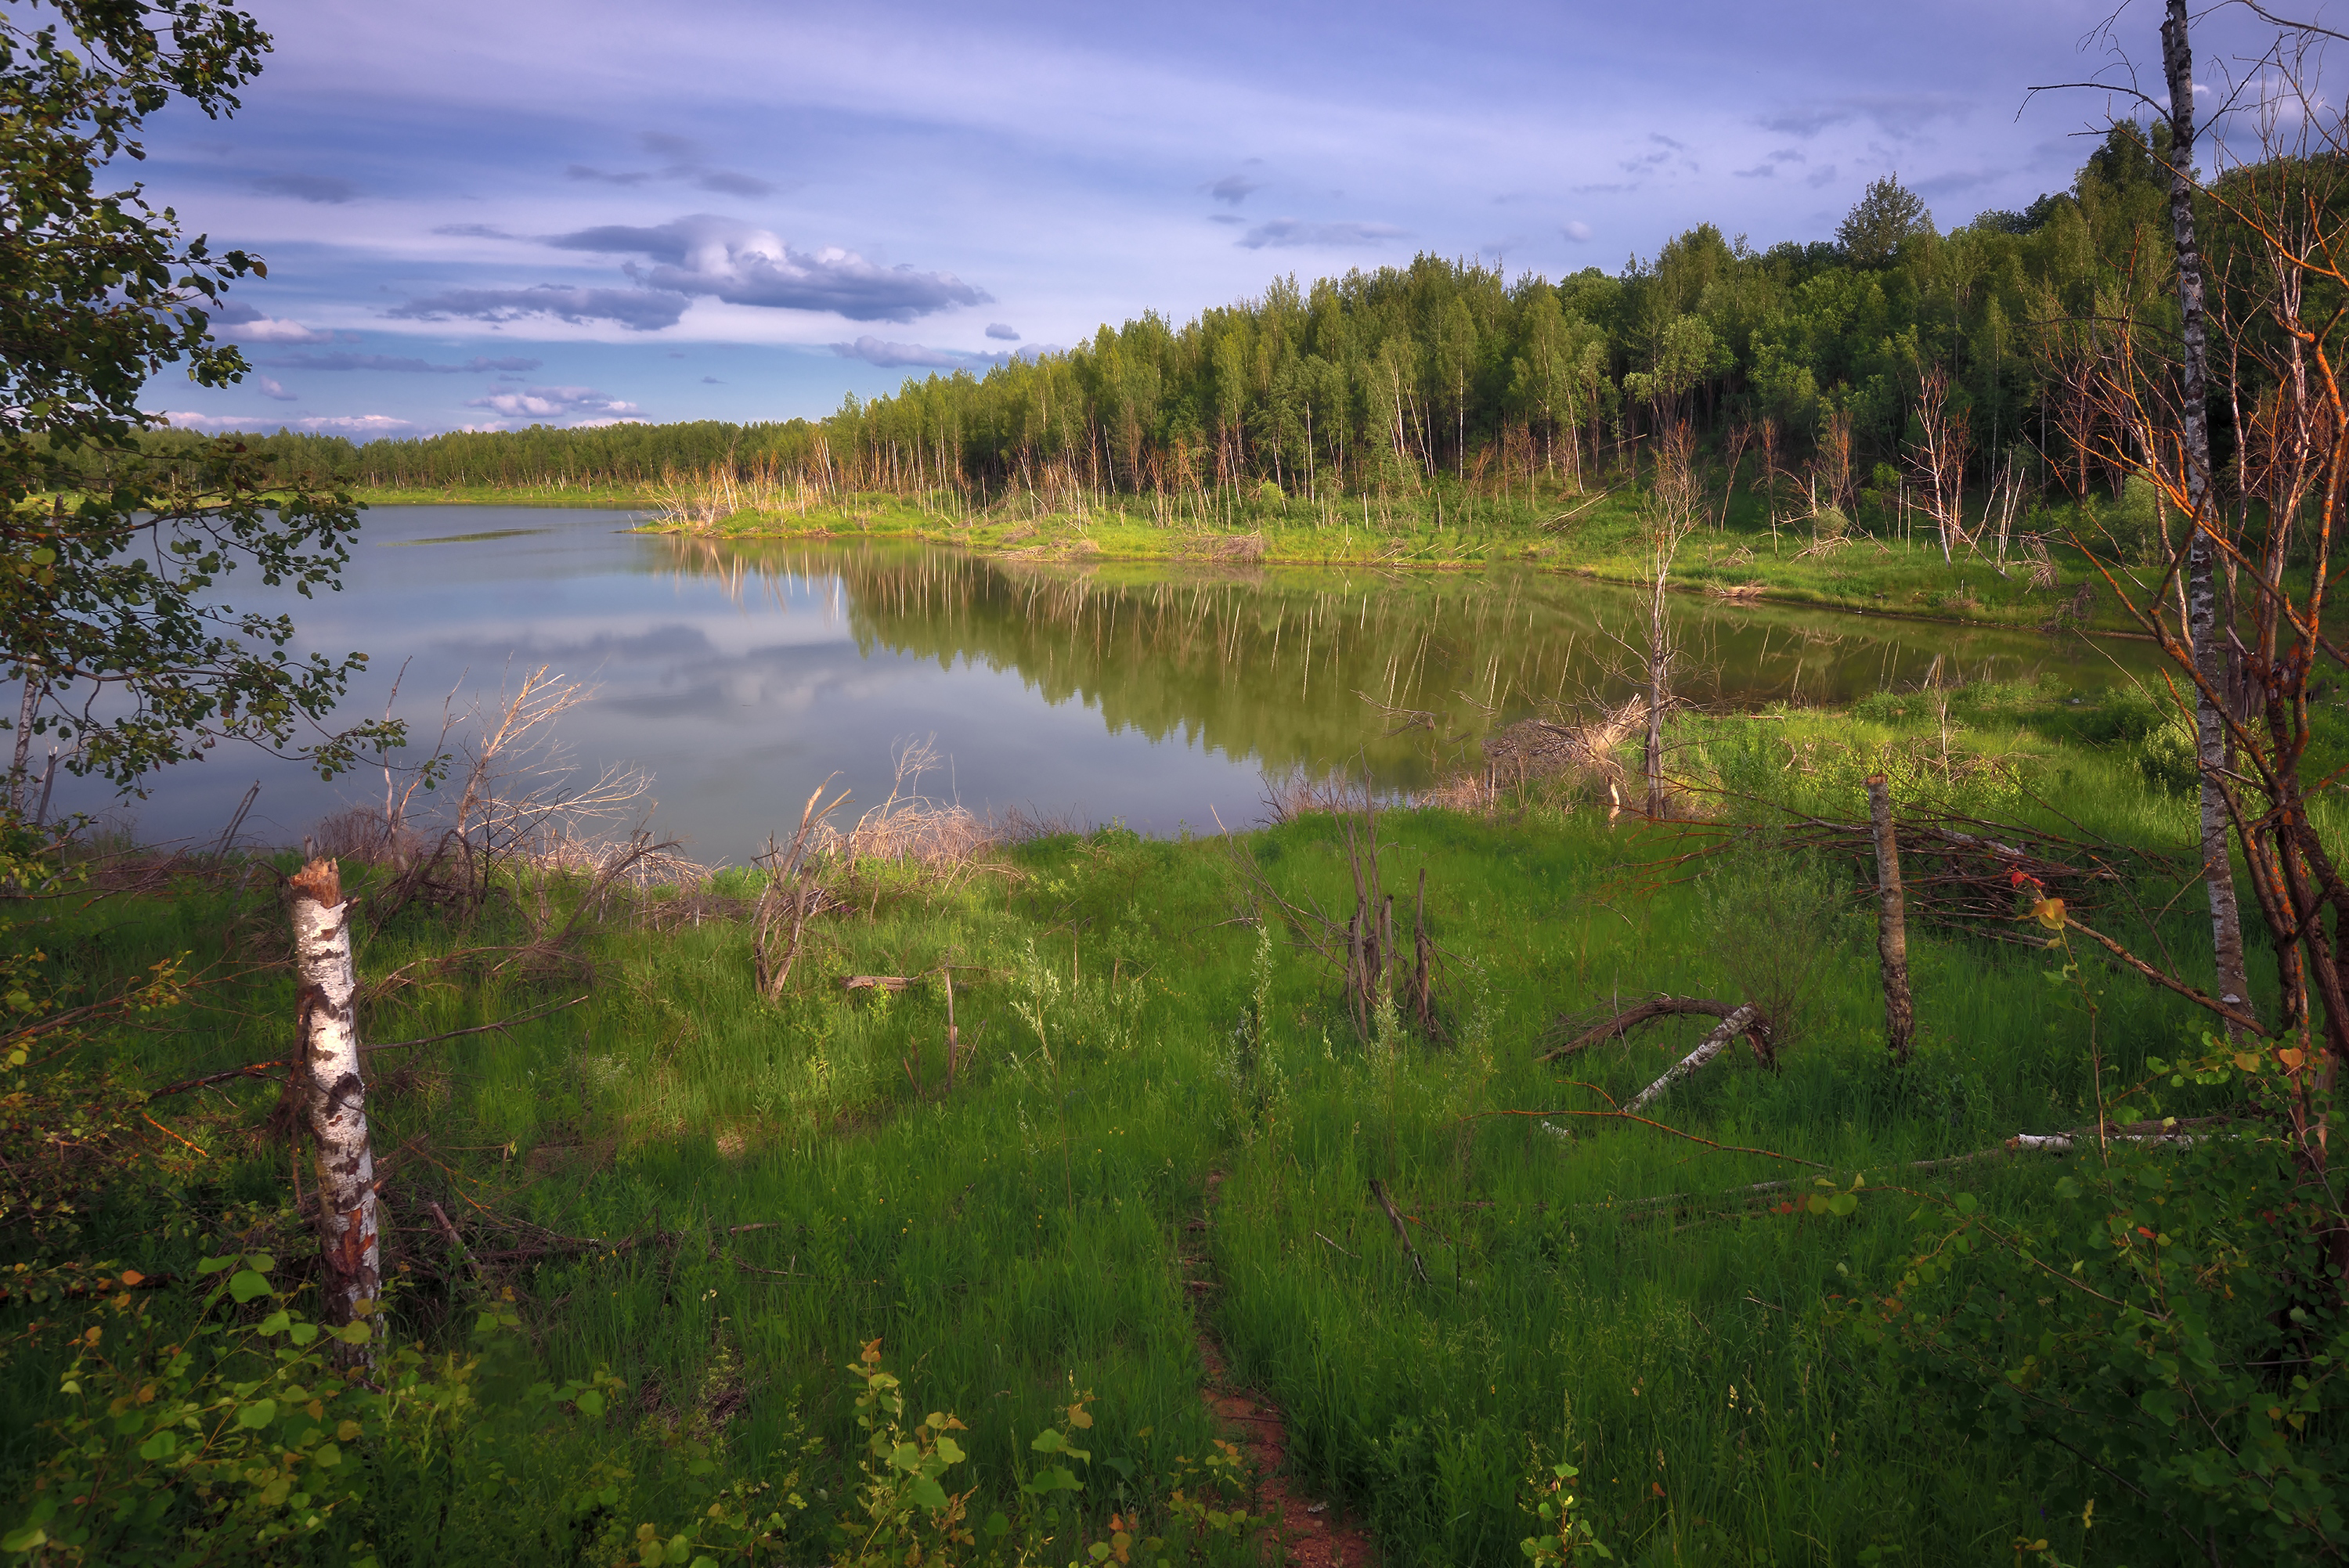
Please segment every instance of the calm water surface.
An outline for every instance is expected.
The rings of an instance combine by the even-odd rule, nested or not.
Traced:
[[[1603,700],[1641,613],[1635,594],[1515,568],[1464,574],[1048,563],[843,542],[715,543],[628,532],[628,514],[523,508],[374,508],[339,593],[291,603],[304,651],[367,651],[374,662],[347,705],[350,717],[382,713],[404,660],[396,709],[429,739],[452,691],[461,706],[543,664],[599,688],[559,732],[585,774],[607,762],[638,766],[656,779],[654,825],[705,861],[746,861],[830,773],[867,806],[888,793],[893,748],[933,736],[941,764],[922,787],[981,811],[1013,806],[1161,833],[1259,819],[1263,774],[1293,767],[1367,766],[1381,783],[1412,788],[1484,734],[1549,704]],[[1938,655],[1970,680],[2057,671],[2077,685],[2099,684],[2153,661],[2142,645],[2059,643],[2035,634],[1754,607],[1681,595],[1673,604],[1690,669],[1683,690],[1702,702],[1833,701],[1920,681]],[[264,783],[245,836],[291,843],[326,812],[382,797],[381,772],[330,782],[240,747],[160,777],[150,799],[110,808],[150,841],[216,837],[249,784]],[[108,809],[111,796],[68,782],[57,789],[62,808]],[[227,595],[240,608],[277,606],[259,589]],[[1392,709],[1437,716],[1400,734]]]

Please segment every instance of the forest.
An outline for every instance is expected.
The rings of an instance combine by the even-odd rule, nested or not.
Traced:
[[[681,470],[780,471],[854,490],[1173,492],[1272,484],[1290,497],[1411,493],[1444,475],[1482,492],[1565,483],[1614,464],[1663,420],[1690,419],[1735,463],[1751,454],[1754,474],[1800,473],[1817,499],[1854,513],[1914,478],[1922,450],[1952,442],[1974,480],[2017,471],[2056,498],[2116,490],[2122,476],[2090,386],[2095,318],[2124,309],[2158,329],[2171,294],[2163,126],[2123,122],[2088,157],[2069,190],[1941,232],[1920,199],[1889,176],[1871,186],[1830,241],[1754,248],[1704,223],[1612,274],[1591,267],[1556,281],[1435,256],[1310,284],[1278,278],[1257,299],[1206,311],[1180,326],[1150,311],[1063,353],[908,381],[895,395],[845,401],[824,420],[544,428],[366,442],[281,431],[256,443],[262,453],[341,483],[374,488],[646,486]],[[2215,208],[2205,222],[2223,303],[2230,235]],[[150,451],[195,448],[191,433],[149,435]]]

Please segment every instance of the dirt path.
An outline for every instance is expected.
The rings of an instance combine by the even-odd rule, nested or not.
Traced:
[[[1206,1322],[1216,1289],[1210,1257],[1183,1255],[1186,1286],[1199,1310],[1198,1348],[1208,1376],[1202,1395],[1250,1463],[1257,1478],[1259,1501],[1273,1516],[1288,1552],[1288,1561],[1301,1568],[1376,1568],[1378,1559],[1366,1530],[1330,1501],[1313,1500],[1295,1480],[1282,1472],[1286,1456],[1285,1422],[1280,1409],[1259,1393],[1235,1386],[1226,1357]],[[1185,1225],[1186,1237],[1208,1231],[1225,1172],[1211,1170],[1206,1178],[1204,1212]]]

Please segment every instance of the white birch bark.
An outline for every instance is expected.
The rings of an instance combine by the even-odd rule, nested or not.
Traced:
[[[1699,1046],[1622,1108],[1624,1114],[1639,1113],[1679,1082],[1695,1073],[1721,1053],[1728,1044],[1754,1023],[1757,1012],[1749,1003],[1735,1009],[1704,1037]]]
[[[2250,1006],[2240,923],[2229,844],[2229,822],[2220,781],[2230,758],[2223,717],[2213,694],[2225,688],[2226,662],[2217,624],[2214,536],[2219,521],[2211,479],[2207,409],[2208,346],[2203,274],[2193,211],[2191,173],[2196,133],[2187,0],[2169,0],[2162,35],[2170,106],[2170,210],[2182,329],[2181,396],[2187,485],[2193,511],[2186,583],[2188,636],[2199,681],[2196,707],[2201,859],[2211,918],[2219,991],[2223,1001],[2248,1012]]]
[[[326,1319],[346,1325],[371,1315],[381,1282],[377,1198],[354,1000],[357,987],[348,903],[342,898],[336,861],[313,860],[290,880],[297,990],[299,1050],[295,1071],[314,1146],[317,1188],[314,1218],[321,1245]]]

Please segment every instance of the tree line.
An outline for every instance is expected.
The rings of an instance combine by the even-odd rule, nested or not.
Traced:
[[[1806,467],[1845,505],[1890,485],[2027,471],[2039,485],[2076,499],[2119,486],[2107,416],[2088,385],[2100,321],[2127,313],[2143,327],[2174,294],[2164,156],[2168,126],[2119,123],[2088,158],[2068,190],[1940,232],[1918,197],[1889,176],[1872,184],[1830,241],[1754,248],[1702,223],[1613,274],[1590,267],[1557,280],[1433,256],[1300,285],[1293,276],[1178,326],[1152,311],[1061,354],[908,380],[895,394],[844,402],[820,422],[627,424],[352,442],[286,432],[261,439],[266,454],[336,482],[387,487],[643,485],[680,470],[781,471],[835,488],[893,490],[1160,492],[1271,485],[1292,496],[1405,492],[1444,480],[1479,489],[1582,481],[1678,421],[1776,470]],[[2220,211],[2205,216],[2218,309],[2227,295],[2229,227]],[[193,437],[164,431],[144,440],[162,456]]]

